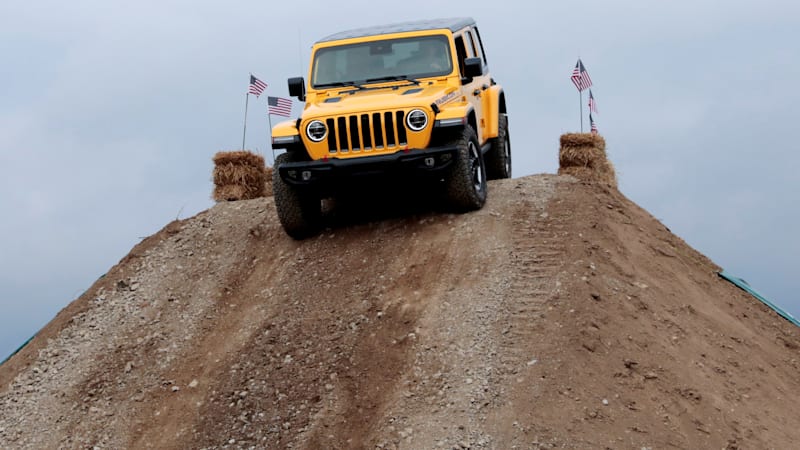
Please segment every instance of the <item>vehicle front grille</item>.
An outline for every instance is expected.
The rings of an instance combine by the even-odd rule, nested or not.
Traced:
[[[404,111],[386,111],[388,112],[341,116],[327,119],[326,123],[328,130],[327,140],[329,152],[333,153],[340,152],[377,151],[405,146],[407,142],[406,128],[404,122]]]

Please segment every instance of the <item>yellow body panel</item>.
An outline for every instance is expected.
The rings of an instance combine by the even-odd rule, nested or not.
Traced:
[[[298,131],[295,125],[296,121],[294,120],[287,120],[274,125],[272,129],[272,138],[289,137],[298,135]]]

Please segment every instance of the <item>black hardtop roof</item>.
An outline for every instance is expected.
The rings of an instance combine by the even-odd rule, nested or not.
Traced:
[[[374,26],[344,31],[327,36],[318,40],[317,43],[352,38],[386,34],[428,30],[433,29],[448,29],[454,32],[466,26],[475,24],[474,18],[466,17],[459,18],[449,18],[425,20],[414,21],[378,26]]]

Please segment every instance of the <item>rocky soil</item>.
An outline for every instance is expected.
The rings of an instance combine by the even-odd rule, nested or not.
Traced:
[[[483,210],[461,216],[420,208],[397,217],[382,213],[336,216],[321,235],[301,242],[288,238],[279,226],[271,198],[217,204],[192,218],[172,223],[143,242],[55,318],[24,350],[0,367],[0,448],[365,448],[369,449],[690,448],[793,448],[800,437],[800,330],[716,274],[719,268],[614,189],[578,181],[568,176],[539,175],[490,183],[490,199]]]

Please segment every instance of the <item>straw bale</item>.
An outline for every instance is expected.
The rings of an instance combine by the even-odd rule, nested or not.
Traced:
[[[598,134],[586,133],[565,133],[560,138],[560,145],[562,148],[569,147],[593,147],[605,151],[606,145],[604,138]]]
[[[231,201],[252,199],[262,197],[266,194],[264,192],[265,184],[229,184],[215,186],[213,196],[214,200],[219,201]]]
[[[258,198],[266,195],[267,181],[267,170],[262,156],[246,151],[233,151],[231,152],[218,152],[213,159],[215,166],[213,173],[214,188],[213,197],[216,201],[232,201]]]
[[[238,185],[226,185],[222,186],[215,186],[213,193],[213,197],[215,201],[219,202],[226,201],[234,201],[241,200],[245,199],[246,195],[246,190],[244,186]]]
[[[219,152],[214,155],[213,160],[215,165],[223,165],[228,164],[243,165],[260,168],[265,166],[264,158],[260,155],[244,150],[238,151],[225,151]]]
[[[616,173],[613,166],[607,157],[605,150],[606,144],[602,136],[585,133],[569,133],[561,136],[560,141],[561,146],[559,152],[559,175],[571,175],[581,180],[606,184],[617,187]]]
[[[558,171],[558,175],[569,175],[573,176],[578,179],[584,181],[594,181],[594,173],[593,169],[587,167],[573,166],[567,167],[561,167]]]
[[[606,158],[605,154],[602,150],[592,147],[562,147],[559,152],[559,163],[560,167],[594,167],[598,161],[604,160]]]
[[[265,167],[259,168],[243,165],[239,165],[228,163],[228,164],[216,166],[213,171],[213,178],[215,185],[224,185],[241,183],[242,184],[254,184],[263,183],[265,176]]]
[[[617,179],[615,170],[612,163],[607,159],[603,159],[600,163],[598,167],[594,169],[596,173],[596,177],[598,182],[610,185],[617,188]]]

